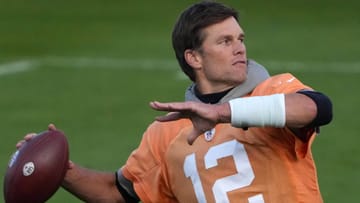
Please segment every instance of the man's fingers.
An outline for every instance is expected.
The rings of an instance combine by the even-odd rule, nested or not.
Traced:
[[[38,134],[35,133],[30,133],[25,135],[23,140],[21,140],[16,144],[16,148],[19,149],[22,145],[23,147],[23,144],[30,140],[35,136]]]
[[[26,134],[24,138],[25,141],[29,141],[30,140],[38,134],[35,133],[28,133],[30,134]]]
[[[27,141],[24,140],[19,141],[16,145],[16,149],[18,149]]]
[[[18,149],[24,145],[27,141],[29,141],[37,135],[37,133],[29,133],[25,135],[23,139],[16,143],[16,149]],[[57,130],[55,125],[51,123],[51,124],[48,125],[48,130],[52,131]]]
[[[51,124],[48,125],[48,130],[53,131],[57,130],[55,125],[51,123]]]
[[[154,109],[154,110],[163,111],[167,111],[171,112],[178,111],[187,111],[191,110],[191,102],[177,102],[163,103],[155,101],[151,102],[150,103],[150,107]]]
[[[74,162],[70,160],[69,159],[68,165],[68,169],[73,169],[75,166]]]
[[[156,120],[161,122],[172,121],[177,120],[185,117],[179,112],[171,112],[165,115],[156,117]]]
[[[164,104],[157,101],[152,101],[154,102],[150,102],[150,107],[154,109],[154,110],[158,110],[162,111],[166,110],[165,106],[166,107]]]

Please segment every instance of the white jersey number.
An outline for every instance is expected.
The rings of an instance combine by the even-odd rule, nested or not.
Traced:
[[[251,166],[249,161],[248,156],[243,145],[235,140],[233,140],[218,145],[212,146],[209,150],[205,155],[204,160],[206,170],[217,166],[218,164],[217,160],[227,157],[232,156],[236,166],[237,173],[220,179],[216,180],[212,188],[213,195],[217,203],[226,203],[230,202],[227,195],[227,192],[242,188],[250,185],[255,177]],[[193,185],[197,200],[200,203],[207,203],[206,199],[197,167],[196,162],[195,155],[196,154],[192,153],[185,158],[184,165],[184,172],[187,178],[191,179]],[[249,203],[265,203],[261,194],[249,198]]]

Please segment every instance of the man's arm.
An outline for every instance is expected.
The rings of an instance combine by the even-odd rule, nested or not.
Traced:
[[[308,141],[312,133],[319,130],[319,127],[327,124],[331,122],[333,116],[332,113],[332,103],[330,99],[325,95],[319,92],[306,90],[302,90],[286,99],[289,99],[288,103],[294,103],[298,102],[300,103],[304,103],[303,107],[311,108],[306,110],[300,109],[295,109],[289,110],[289,114],[294,113],[301,114],[301,111],[307,112],[314,112],[312,114],[310,113],[309,118],[305,116],[294,115],[290,115],[286,114],[288,122],[291,123],[290,119],[293,119],[294,125],[286,124],[291,129],[293,133],[303,141]],[[305,118],[302,125],[298,126],[296,119],[299,117]],[[285,108],[299,108],[295,105],[293,105]],[[309,102],[314,103],[309,105]]]
[[[310,98],[308,96],[297,93],[294,93],[290,94],[286,94],[285,96],[286,122],[286,126],[290,128],[300,128],[304,127],[310,123],[316,116],[317,112],[317,107],[314,101]]]
[[[75,164],[71,161],[69,161],[68,169],[64,179],[62,183],[62,187],[80,199],[86,202],[91,203],[124,203],[126,202],[122,196],[117,186],[116,181],[116,177],[113,173],[107,172],[103,172],[87,169],[79,166]],[[37,135],[34,133],[28,133],[23,140],[20,140],[16,145],[17,150],[22,147],[24,143],[30,140]],[[56,130],[55,125],[49,123],[48,130]]]
[[[104,203],[125,203],[125,202],[116,186],[116,179],[114,173],[96,171],[84,168],[74,164],[75,163],[70,162],[69,170],[67,172],[64,180],[62,184],[62,187],[80,199],[86,202],[91,203],[95,203],[99,202]]]
[[[323,119],[317,122],[318,126],[326,124],[330,122],[332,118],[332,109],[330,99],[322,94],[317,98],[313,98],[305,94],[297,93],[291,93],[289,94],[283,94],[242,98],[238,98],[233,100],[219,105],[213,105],[196,102],[173,102],[169,103],[151,102],[150,105],[153,109],[163,111],[170,111],[167,115],[157,117],[157,121],[170,121],[182,118],[190,118],[194,126],[194,131],[188,136],[188,142],[191,144],[199,135],[212,128],[218,123],[230,123],[237,127],[241,127],[245,128],[262,126],[267,127],[288,127],[292,129],[299,129],[305,127],[311,123],[317,118]],[[326,109],[318,109],[322,102],[329,104]],[[320,114],[327,114],[325,115],[319,115]]]

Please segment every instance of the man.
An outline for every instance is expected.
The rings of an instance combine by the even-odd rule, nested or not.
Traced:
[[[182,69],[194,83],[186,92],[186,101],[169,103],[150,102],[152,109],[171,112],[157,118],[158,122],[152,123],[145,132],[139,146],[129,157],[125,165],[114,174],[87,169],[70,162],[69,169],[63,182],[64,188],[86,202],[151,202],[155,203],[178,202],[234,202],[239,203],[286,202],[306,202],[317,203],[322,201],[317,179],[316,170],[310,148],[318,127],[329,123],[332,118],[332,106],[329,98],[305,85],[292,75],[287,73],[270,77],[265,69],[254,61],[247,59],[244,41],[244,32],[238,22],[238,16],[236,11],[219,3],[206,1],[192,5],[181,14],[173,30],[173,45],[177,58]],[[24,140],[30,139],[34,135],[28,134]],[[55,129],[55,125],[50,125],[49,130]],[[22,141],[16,146],[21,147]]]

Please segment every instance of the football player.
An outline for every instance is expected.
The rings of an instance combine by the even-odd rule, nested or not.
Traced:
[[[292,74],[286,73],[270,76],[264,67],[254,61],[247,58],[245,42],[245,33],[240,25],[237,11],[220,3],[209,1],[204,1],[195,4],[183,11],[174,27],[172,36],[173,46],[178,61],[183,71],[193,83],[185,92],[186,101],[165,103],[151,101],[150,105],[154,110],[166,111],[170,113],[160,117],[147,128],[138,147],[129,157],[126,163],[115,173],[101,172],[84,168],[71,162],[62,186],[79,198],[87,202],[142,202],[146,203],[195,202],[212,202],[261,203],[270,202],[283,203],[305,202],[318,203],[323,202],[318,184],[316,168],[311,151],[311,146],[320,126],[328,124],[332,119],[332,105],[330,99],[325,95],[304,84]],[[49,129],[56,128],[50,124]]]

